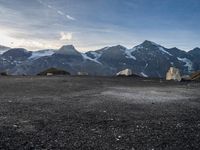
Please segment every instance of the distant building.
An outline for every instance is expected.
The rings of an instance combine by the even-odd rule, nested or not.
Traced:
[[[170,80],[181,81],[181,77],[179,69],[172,67],[170,67],[170,68],[166,75],[166,80]]]
[[[82,76],[87,76],[90,75],[86,72],[78,72],[77,75]]]
[[[53,76],[55,74],[51,73],[47,73],[47,76]]]

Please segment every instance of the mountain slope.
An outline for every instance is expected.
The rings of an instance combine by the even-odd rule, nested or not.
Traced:
[[[8,50],[12,48],[8,47],[0,45],[0,55],[7,51]]]
[[[200,70],[200,48],[196,48],[192,50],[187,53],[190,54],[192,58],[194,70]]]

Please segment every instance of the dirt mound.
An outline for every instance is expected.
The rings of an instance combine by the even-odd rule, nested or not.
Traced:
[[[9,75],[5,72],[0,72],[0,76],[6,76]]]
[[[37,74],[37,75],[42,76],[47,76],[60,75],[70,75],[70,73],[64,70],[54,68],[50,68],[46,70],[44,70],[44,71]]]

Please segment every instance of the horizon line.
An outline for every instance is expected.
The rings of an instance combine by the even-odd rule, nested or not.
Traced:
[[[127,48],[127,46],[125,46],[122,44],[118,44],[110,46],[102,46],[102,47],[91,50],[83,50],[83,54],[84,53],[91,51],[97,51],[108,47],[112,47],[121,46],[127,49],[132,49],[142,44],[146,41],[150,42],[154,44],[158,45],[167,49],[171,49],[176,48],[183,51],[187,52],[195,49],[198,48],[200,48],[200,47],[198,47],[198,46],[191,49],[187,51],[188,50],[181,49],[175,46],[173,47],[166,47],[156,42],[154,42],[150,40],[142,40],[144,41],[139,43],[141,44],[136,44],[136,45],[130,48]],[[42,48],[40,49],[38,48],[34,50],[30,50],[29,48],[23,47],[13,47],[7,46],[2,44],[2,46],[0,43],[0,47],[10,48],[7,50],[14,49],[24,49],[28,51],[35,52],[45,50],[58,50],[62,48],[64,46],[72,46],[79,52],[80,52],[82,51],[78,49],[80,48],[76,48],[76,45],[72,44],[64,44],[62,45],[58,48]]]

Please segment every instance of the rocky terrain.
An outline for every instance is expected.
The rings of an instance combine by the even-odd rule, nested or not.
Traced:
[[[0,77],[0,149],[4,150],[13,149],[23,149],[27,150],[32,149],[59,149],[102,150],[113,149],[117,150],[168,149],[182,150],[185,149],[200,149],[200,92],[200,82],[169,82],[160,80],[140,79],[135,79],[131,77],[124,78],[120,77],[113,78],[99,77],[72,77],[68,76],[64,77],[18,77],[14,77]]]
[[[13,75],[35,75],[42,71],[52,67],[64,70],[74,75],[78,74],[78,72],[83,72],[89,75],[102,76],[111,76],[115,75],[120,71],[126,69],[131,69],[134,74],[145,77],[154,77],[161,78],[165,77],[166,73],[170,67],[175,67],[180,69],[182,75],[186,75],[196,71],[200,70],[200,48],[196,48],[188,52],[181,50],[177,48],[166,48],[160,45],[150,41],[144,41],[143,43],[130,49],[128,49],[120,45],[115,46],[111,47],[106,47],[95,51],[91,51],[84,53],[79,52],[73,45],[67,45],[62,47],[58,50],[44,50],[31,52],[21,48],[12,49],[5,51],[6,47],[2,47],[2,50],[0,54],[0,72],[6,72]]]

